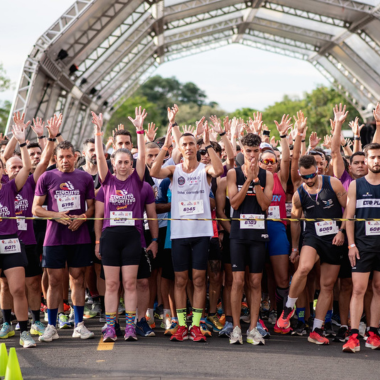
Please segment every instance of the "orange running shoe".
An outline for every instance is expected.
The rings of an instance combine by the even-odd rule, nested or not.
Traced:
[[[367,340],[366,339],[365,347],[373,349],[373,350],[380,349],[380,336],[375,333],[371,331],[368,332],[369,336]]]
[[[276,324],[274,326],[274,332],[277,333],[285,335],[290,333],[294,330],[290,327],[286,328],[282,328],[278,327],[277,321]]]
[[[290,320],[293,316],[295,312],[295,310],[294,308],[290,308],[285,306],[283,311],[281,315],[278,319],[277,322],[278,327],[282,328],[286,328],[285,329],[290,327]]]
[[[217,316],[219,319],[220,323],[224,326],[226,321],[226,317],[225,314],[222,314],[220,317],[219,314],[217,314]]]
[[[179,326],[176,332],[176,333],[173,334],[170,339],[172,341],[179,341],[181,342],[188,339],[188,330],[187,326]]]
[[[199,326],[192,326],[190,330],[190,339],[194,341],[195,342],[206,342],[206,338],[202,333]]]
[[[327,345],[330,343],[328,339],[323,336],[323,330],[318,328],[317,328],[315,330],[311,332],[308,338],[308,341],[319,345]]]
[[[344,344],[342,350],[344,352],[349,352],[353,353],[361,351],[360,350],[360,343],[358,339],[357,340],[358,334],[352,334],[349,338],[347,342],[347,343]]]
[[[71,308],[70,305],[66,304],[68,303],[63,303],[63,305],[64,313],[65,313],[69,312]]]

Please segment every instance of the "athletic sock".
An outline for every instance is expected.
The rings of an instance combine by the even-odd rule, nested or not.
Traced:
[[[288,296],[287,298],[286,305],[287,308],[294,308],[294,306],[298,298],[299,297],[295,298],[292,298]]]
[[[216,314],[216,312],[213,313],[209,312],[208,315],[210,317],[217,315]],[[194,308],[193,311],[194,313]]]
[[[36,321],[40,321],[40,310],[32,310],[32,321],[33,325]]]
[[[73,306],[74,310],[74,314],[75,328],[79,323],[83,322],[84,306],[75,306],[75,305]]]
[[[332,310],[328,310],[325,318],[325,323],[328,323],[332,321]]]
[[[127,311],[125,312],[126,320],[126,325],[134,325],[136,315],[136,311]]]
[[[369,332],[373,332],[374,334],[379,335],[378,330],[378,328],[374,327],[369,327]]]
[[[179,325],[180,326],[187,326],[186,323],[186,308],[182,309],[176,309]]]
[[[18,322],[20,327],[20,331],[21,335],[24,331],[27,331],[28,320],[24,321],[20,321]]]
[[[7,322],[7,323],[11,324],[11,309],[2,309],[3,318],[3,322]]]
[[[105,313],[106,321],[107,325],[113,327],[115,326],[116,317],[116,313]]]
[[[69,304],[69,303],[68,299],[64,299],[63,302],[63,303],[68,304]]]
[[[232,316],[226,316],[226,322],[228,322],[233,323],[233,319]]]
[[[51,325],[55,327],[57,322],[58,308],[54,309],[47,309],[48,319],[48,324]]]
[[[296,313],[298,317],[298,321],[300,321],[304,323],[305,323],[305,308],[296,308]]]
[[[171,321],[174,322],[178,324],[178,318],[177,317],[173,317],[172,316]]]
[[[285,288],[276,287],[275,295],[277,310],[277,314],[279,317],[282,313],[285,301],[289,293],[289,287]]]
[[[313,332],[316,328],[321,329],[322,329],[322,326],[324,321],[316,318],[314,319],[313,328]]]
[[[359,330],[357,329],[351,329],[351,335],[357,334],[358,335],[359,334]]]
[[[202,316],[203,310],[204,309],[201,309],[193,308],[192,325],[192,327],[195,326],[199,327],[200,325],[200,321]],[[215,312],[214,315],[216,314]]]

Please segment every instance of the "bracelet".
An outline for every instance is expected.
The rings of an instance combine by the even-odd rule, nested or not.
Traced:
[[[152,242],[158,242],[158,238],[152,238]]]
[[[55,142],[56,140],[56,138],[50,138],[49,136],[48,141]]]
[[[103,132],[98,132],[100,133],[95,133],[96,136],[103,136]]]
[[[206,152],[209,148],[213,148],[212,145],[209,145],[205,147]]]
[[[355,136],[354,139],[355,140],[360,140],[360,137]]]
[[[85,213],[81,215],[84,219],[85,218],[86,221],[87,219],[87,215]]]
[[[292,252],[297,252],[300,250],[297,248],[292,248]]]
[[[24,143],[23,143],[19,145],[21,149],[22,148],[25,147],[27,144],[25,141]]]
[[[56,137],[60,137],[61,135],[60,131],[56,136]]]
[[[288,135],[286,134],[284,135],[280,135],[280,138],[287,138]]]
[[[164,145],[161,149],[165,151],[168,151],[168,148],[165,146]]]
[[[179,125],[175,122],[172,124],[170,125],[173,127],[177,126]]]
[[[343,146],[342,144],[343,149],[345,147],[347,147],[348,143],[347,141]]]
[[[100,244],[100,241],[95,241],[96,244]]]
[[[350,246],[349,244],[349,248],[353,248],[357,246],[355,244],[351,244]]]
[[[43,136],[39,136],[38,139],[42,139],[46,137],[45,135],[41,135]]]
[[[219,134],[220,138],[221,137],[225,135],[227,133],[225,131]]]
[[[144,130],[139,130],[135,132],[137,133],[135,134],[144,134]]]

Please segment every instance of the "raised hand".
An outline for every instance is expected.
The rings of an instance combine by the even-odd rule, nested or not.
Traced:
[[[359,118],[357,117],[356,116],[355,120],[350,122],[349,125],[351,128],[353,132],[354,136],[360,136],[361,129],[365,126],[363,125],[365,124],[359,125]]]
[[[32,130],[35,132],[38,137],[43,135],[44,130],[44,126],[45,124],[41,118],[36,117],[36,119],[33,118],[33,125],[31,125]]]
[[[342,108],[342,104],[339,104],[339,108],[336,104],[333,110],[334,110],[334,121],[340,123],[344,123],[348,114],[348,110],[346,113],[346,108],[345,104]]]
[[[237,127],[238,121],[236,117],[234,117],[231,122],[231,132],[232,136],[238,137],[237,136]]]
[[[55,115],[50,119],[47,121],[47,125],[46,127],[49,133],[49,137],[51,138],[55,138],[59,132],[59,128],[60,128],[62,122],[63,116],[62,114],[57,115],[59,116]]]
[[[204,143],[206,146],[210,145],[209,128],[208,123],[209,122],[205,121],[204,126],[204,138],[203,136]]]
[[[251,132],[259,134],[261,133],[263,121],[262,120],[262,113],[260,112],[255,113],[257,114],[253,113],[253,121],[250,117],[249,120],[249,121]]]
[[[131,118],[133,117],[128,116],[128,119],[132,122],[136,129],[136,131],[143,131],[143,124],[145,117],[146,119],[147,114],[145,109],[141,110],[141,106],[135,108],[135,119]]]
[[[294,116],[293,117],[295,121],[295,126],[297,129],[299,133],[303,133],[304,129],[306,128],[307,122],[307,117],[306,119],[301,109],[298,113],[297,111],[297,116],[298,117]]]
[[[103,124],[103,116],[101,112],[98,117],[95,112],[91,112],[92,116],[92,122],[94,125],[95,134],[96,133],[101,133],[102,128]]]
[[[291,117],[288,116],[290,115],[286,115],[284,114],[281,120],[281,121],[280,125],[275,119],[274,122],[280,135],[286,135],[290,127],[290,130],[292,126],[291,121]]]
[[[173,126],[169,125],[167,133],[165,139],[164,146],[168,148],[172,145],[172,127]]]
[[[317,146],[321,140],[321,138],[318,138],[318,137],[316,132],[312,132],[309,138],[309,142],[310,148],[314,149]]]
[[[332,137],[328,135],[327,135],[324,137],[324,141],[322,145],[323,146],[327,149],[330,149],[331,147],[331,143]]]
[[[378,102],[374,111],[373,110],[373,115],[376,121],[376,122],[380,122],[380,105]]]
[[[230,132],[231,128],[231,123],[228,116],[226,116],[223,121],[223,123],[225,130],[226,133]]]
[[[156,129],[154,123],[148,123],[148,129],[147,129],[145,134],[148,140],[152,142],[154,141],[158,127]]]
[[[270,140],[270,144],[271,144],[273,148],[277,147],[277,146],[279,142],[280,141],[276,141],[275,136],[272,136]]]
[[[210,120],[212,121],[213,125],[213,129],[215,133],[219,134],[223,133],[223,130],[221,126],[221,120],[219,119],[214,115],[215,116],[210,116]]]
[[[170,123],[173,124],[175,123],[175,117],[179,110],[178,106],[175,103],[174,106],[172,108],[168,107],[167,112],[168,118]]]
[[[190,125],[188,126],[186,125],[182,127],[182,132],[183,134],[188,133],[192,134],[193,135],[194,135],[195,127],[193,127]]]
[[[16,124],[12,126],[12,131],[13,137],[20,143],[18,144],[23,144],[25,141],[25,129],[21,126]]]
[[[197,121],[196,124],[196,136],[199,136],[203,134],[204,132],[204,125],[205,117],[202,117],[201,120]]]
[[[257,177],[258,173],[258,168],[257,161],[255,157],[253,157],[250,162],[247,162],[246,167],[246,169],[247,179],[252,181]]]
[[[352,141],[348,138],[344,139],[344,143],[342,140],[341,143],[343,145],[347,144],[347,148],[348,146],[349,148],[353,145]]]
[[[29,126],[31,122],[29,121],[25,123],[24,121],[25,119],[25,114],[24,112],[20,118],[20,112],[15,112],[13,118],[15,125],[21,127],[19,128],[23,128],[24,130]]]

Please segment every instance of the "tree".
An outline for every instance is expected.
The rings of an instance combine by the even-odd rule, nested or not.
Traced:
[[[3,101],[5,102],[0,102],[0,133],[4,133],[11,108],[11,102],[7,101]]]
[[[10,88],[11,84],[11,83],[10,79],[6,76],[6,72],[4,68],[2,63],[0,63],[0,92],[2,92]]]
[[[193,103],[189,104],[184,104],[179,107],[179,111],[176,117],[176,122],[181,126],[185,125],[189,125],[196,126],[196,121],[200,120],[204,115],[208,120],[211,115],[215,115],[220,119],[228,114],[223,110],[218,107],[213,107],[209,105],[204,105],[199,108],[197,104]]]

